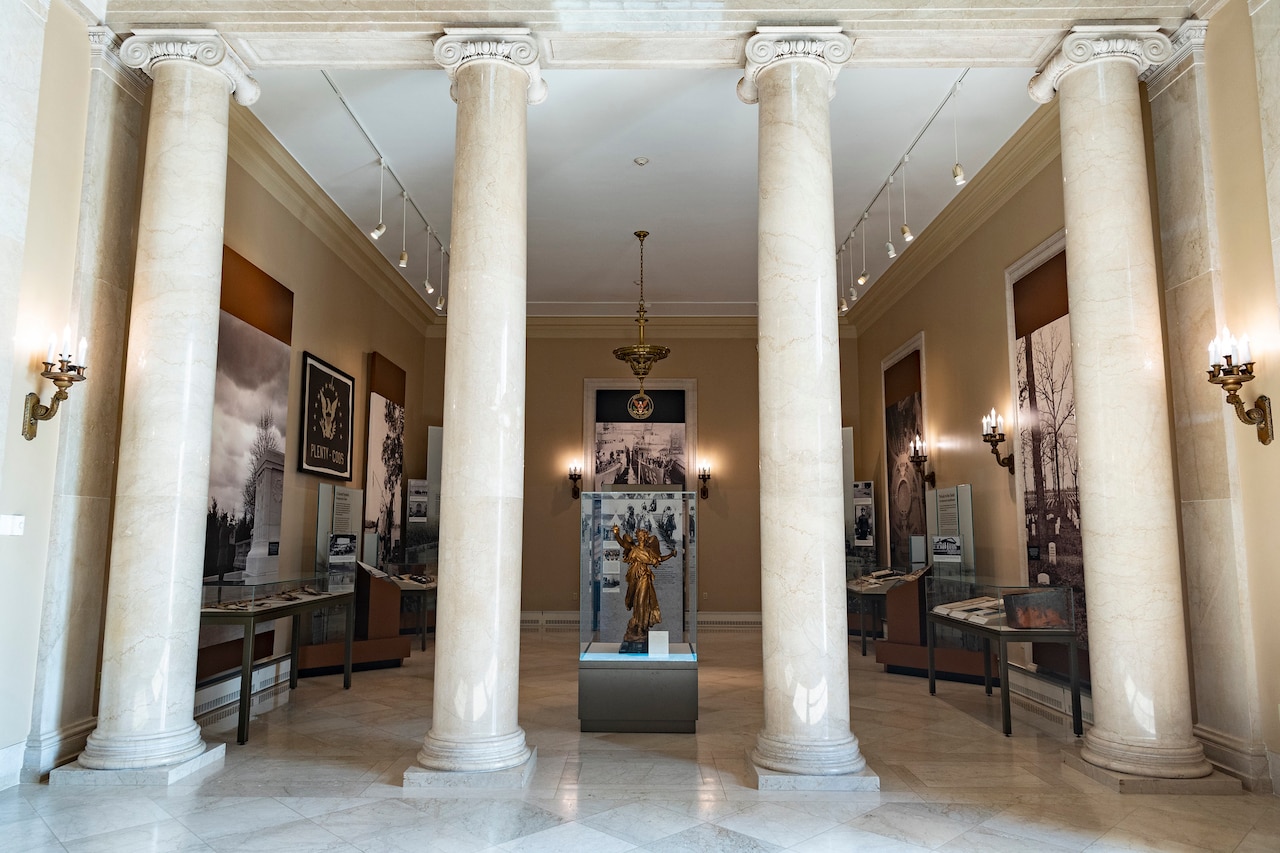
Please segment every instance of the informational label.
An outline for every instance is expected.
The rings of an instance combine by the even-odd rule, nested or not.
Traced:
[[[355,536],[359,531],[359,512],[361,492],[357,490],[335,487],[334,504],[331,530],[332,534],[345,534]]]
[[[946,489],[940,489],[935,491],[937,510],[938,535],[946,536],[960,536],[958,494],[955,487]]]

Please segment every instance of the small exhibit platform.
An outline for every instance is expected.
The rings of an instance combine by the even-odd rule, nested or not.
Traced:
[[[619,643],[582,643],[579,664],[579,709],[580,731],[587,732],[695,733],[698,713],[697,656],[693,644],[671,642],[668,655],[619,654]]]

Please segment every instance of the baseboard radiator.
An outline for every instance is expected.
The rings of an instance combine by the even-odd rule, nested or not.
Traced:
[[[1021,667],[1009,666],[1009,686],[1011,703],[1031,713],[1069,729],[1072,724],[1071,690],[1069,686]],[[1086,689],[1081,687],[1082,721],[1087,726],[1093,726],[1093,715],[1091,697]]]
[[[210,725],[238,714],[240,695],[240,674],[237,670],[226,673],[197,687],[195,702],[195,720],[200,726]],[[290,659],[285,656],[255,665],[251,678],[251,689],[250,708],[260,711],[270,710],[288,701],[290,670]]]

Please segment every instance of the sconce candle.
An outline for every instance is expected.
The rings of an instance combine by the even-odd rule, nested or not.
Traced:
[[[1271,443],[1274,433],[1270,401],[1266,395],[1259,396],[1252,408],[1246,408],[1242,399],[1238,393],[1245,383],[1255,378],[1255,366],[1248,337],[1243,334],[1238,341],[1225,326],[1219,336],[1209,343],[1208,349],[1210,368],[1207,372],[1209,382],[1224,388],[1227,404],[1233,406],[1240,421],[1245,424],[1256,426],[1260,443],[1265,445]]]
[[[57,352],[56,335],[51,336],[50,343],[43,363],[46,369],[39,375],[50,380],[57,389],[48,405],[40,403],[38,394],[33,392],[26,395],[21,433],[26,440],[34,439],[39,421],[49,420],[55,416],[61,402],[68,399],[68,390],[73,384],[84,380],[85,362],[87,354],[87,340],[82,336],[77,356],[72,355],[70,325],[65,327],[61,351]]]
[[[572,464],[569,469],[568,477],[572,484],[572,499],[579,499],[581,492],[579,485],[582,476],[581,466],[577,464]]]
[[[699,494],[700,498],[706,500],[709,496],[709,492],[708,483],[711,477],[711,470],[709,464],[704,463],[699,466],[698,475],[701,485]]]
[[[997,415],[994,407],[988,415],[984,416],[982,421],[983,429],[982,439],[990,445],[992,452],[1000,466],[1007,468],[1011,477],[1013,474],[1013,454],[1002,457],[999,452],[998,445],[1005,440],[1003,415]]]

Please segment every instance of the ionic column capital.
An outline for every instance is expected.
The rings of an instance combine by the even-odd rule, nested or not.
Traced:
[[[153,69],[157,64],[168,61],[189,61],[221,72],[229,82],[230,91],[239,105],[248,106],[257,101],[261,87],[250,74],[247,67],[214,29],[139,29],[121,45],[120,54],[126,66],[139,69],[154,78]]]
[[[456,85],[458,72],[466,63],[484,61],[508,63],[528,75],[528,103],[534,105],[542,103],[547,98],[547,86],[541,75],[538,46],[527,28],[474,28],[460,29],[446,28],[446,34],[434,42],[434,57],[451,79],[451,94],[456,102]]]
[[[1139,73],[1168,60],[1173,51],[1170,39],[1153,27],[1140,27],[1116,25],[1082,25],[1074,28],[1064,40],[1060,48],[1031,80],[1028,87],[1030,96],[1039,103],[1047,103],[1053,100],[1063,77],[1073,70],[1096,60],[1121,59],[1132,61]]]
[[[829,81],[829,97],[834,97],[836,76],[852,54],[853,43],[838,26],[824,27],[760,27],[747,43],[745,73],[737,88],[738,97],[747,104],[758,103],[757,79],[764,70],[778,63],[790,61],[804,61],[821,63],[827,70]]]

